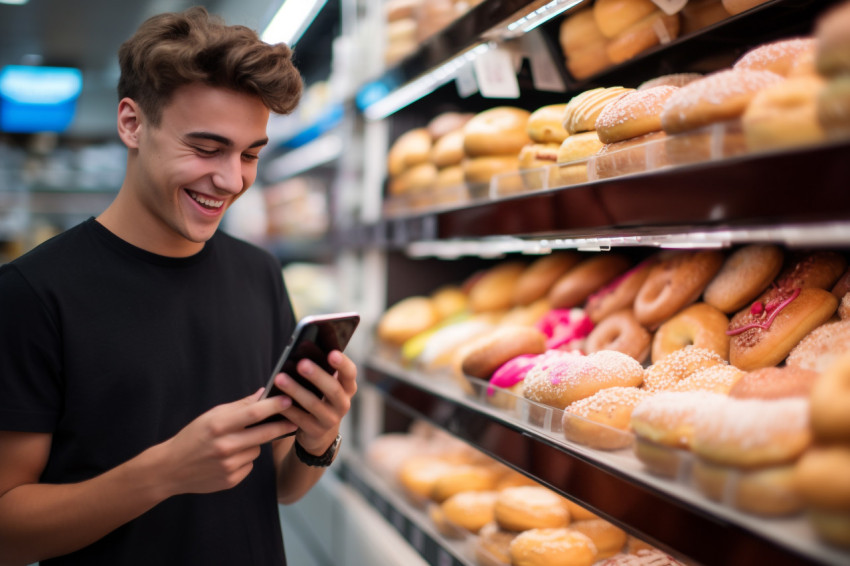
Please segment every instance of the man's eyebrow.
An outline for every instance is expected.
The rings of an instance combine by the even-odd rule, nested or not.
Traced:
[[[223,145],[227,147],[230,147],[234,145],[232,140],[226,137],[210,132],[199,131],[201,132],[191,132],[187,134],[187,137],[212,141]],[[263,138],[253,142],[247,147],[251,148],[262,147],[268,143],[268,138]]]

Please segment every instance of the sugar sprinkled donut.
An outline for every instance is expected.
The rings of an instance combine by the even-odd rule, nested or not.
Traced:
[[[600,322],[589,334],[586,343],[586,352],[592,353],[604,350],[611,350],[623,353],[632,357],[637,361],[642,363],[647,357],[650,351],[651,335],[645,328],[640,325],[631,309],[627,308],[611,314]]]
[[[585,356],[566,354],[535,365],[526,375],[523,394],[527,399],[561,409],[576,401],[592,395],[602,389],[618,386],[639,386],[643,381],[644,368],[633,358],[619,352],[609,351],[601,351]]]
[[[810,399],[811,403],[811,424],[813,432],[818,440],[829,441],[850,442],[850,393],[850,354],[845,354],[828,367],[813,387]]]
[[[600,560],[612,556],[621,550],[625,545],[627,541],[627,534],[620,528],[605,520],[597,518],[596,519],[577,521],[570,524],[570,530],[581,533],[590,538],[596,548],[597,552],[595,560]]]
[[[563,422],[564,435],[567,439],[591,447],[610,450],[626,447],[631,444],[632,439],[627,433],[630,427],[631,414],[635,406],[651,394],[636,387],[610,387],[599,391],[591,396],[572,403],[564,409]]]
[[[732,365],[724,364],[718,364],[698,371],[679,381],[669,388],[670,391],[704,391],[722,394],[728,394],[731,390],[744,375],[746,373]]]
[[[747,52],[734,63],[733,69],[741,69],[770,71],[782,76],[787,76],[795,60],[803,53],[814,50],[817,42],[814,38],[799,37],[781,40],[764,44],[754,48]]]
[[[808,398],[815,383],[819,378],[819,374],[813,371],[784,365],[780,367],[770,367],[758,369],[744,374],[734,385],[729,392],[730,397],[738,398],[777,399],[791,397],[801,397]]]
[[[724,257],[720,252],[712,250],[705,250],[694,252],[680,252],[669,257],[652,267],[649,275],[639,291],[634,304],[635,315],[641,324],[650,329],[654,329],[681,309],[697,300],[706,286],[722,266]]]
[[[706,303],[696,303],[686,308],[662,324],[658,329],[653,338],[651,356],[653,362],[659,361],[671,353],[687,346],[691,345],[712,351],[721,356],[724,360],[728,360],[730,339],[725,333],[728,326],[728,319],[721,311]]]
[[[637,90],[645,90],[660,86],[667,86],[682,87],[702,77],[703,75],[699,73],[673,73],[652,78],[640,84],[637,88]]]
[[[476,538],[476,542],[474,550],[476,561],[479,566],[504,566],[510,563],[509,547],[512,540],[517,536],[517,532],[502,530],[494,520],[481,528]]]
[[[509,549],[512,564],[527,566],[547,566],[555,564],[561,564],[571,566],[591,566],[595,560],[596,548],[590,538],[579,532],[566,528],[537,528],[521,532],[511,543]]]
[[[566,527],[570,522],[569,511],[563,503],[563,498],[551,490],[542,486],[519,486],[501,490],[494,506],[495,520],[501,529],[518,532],[534,528],[543,528]]]
[[[850,319],[850,291],[848,291],[841,299],[838,309],[838,314],[841,319],[846,321],[846,320]]]
[[[780,272],[784,255],[780,246],[765,244],[752,244],[740,248],[727,257],[720,270],[704,290],[704,301],[725,313],[735,312],[748,304],[767,288]]]
[[[652,132],[661,131],[661,112],[668,98],[679,88],[670,85],[628,92],[607,105],[602,111],[596,121],[595,126],[599,139],[606,144],[633,138]]]
[[[810,370],[820,373],[824,372],[841,356],[850,352],[850,321],[846,320],[828,322],[814,329],[801,340],[788,355],[786,365]]]
[[[622,309],[631,307],[638,292],[649,274],[649,269],[657,261],[652,257],[641,262],[624,273],[589,296],[586,301],[585,310],[587,314],[594,323],[598,323],[609,315]]]
[[[598,117],[607,104],[633,89],[617,86],[605,88],[601,87],[582,92],[571,99],[564,110],[563,125],[570,135],[588,131],[593,131]]]
[[[701,370],[717,365],[722,365],[726,363],[724,359],[713,351],[693,346],[688,346],[675,351],[646,369],[644,380],[644,387],[650,391],[661,391],[670,389],[678,382]]]

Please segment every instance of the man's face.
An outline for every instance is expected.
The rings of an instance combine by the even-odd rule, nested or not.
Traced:
[[[256,179],[258,154],[267,141],[266,133],[269,111],[258,97],[193,83],[178,89],[170,102],[163,110],[160,124],[155,128],[145,121],[138,138],[138,175],[133,184],[142,209],[139,214],[149,215],[148,221],[158,233],[154,238],[159,248],[163,245],[178,255],[183,251],[198,251],[216,230],[226,210]]]

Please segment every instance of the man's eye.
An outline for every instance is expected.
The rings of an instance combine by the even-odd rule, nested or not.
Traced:
[[[249,154],[243,154],[243,158],[247,161],[255,161],[259,159],[259,155]]]
[[[195,147],[194,149],[199,153],[203,155],[211,156],[216,154],[218,150],[210,150],[199,147]]]

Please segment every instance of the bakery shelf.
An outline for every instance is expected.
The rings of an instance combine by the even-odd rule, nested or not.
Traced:
[[[818,542],[803,518],[765,519],[745,514],[707,499],[688,485],[652,475],[627,451],[602,451],[578,445],[464,394],[456,383],[407,368],[384,356],[374,355],[365,364],[366,379],[382,393],[389,405],[412,417],[425,419],[546,485],[558,490],[627,530],[675,555],[706,564],[818,564],[835,566],[848,563],[848,554]]]

